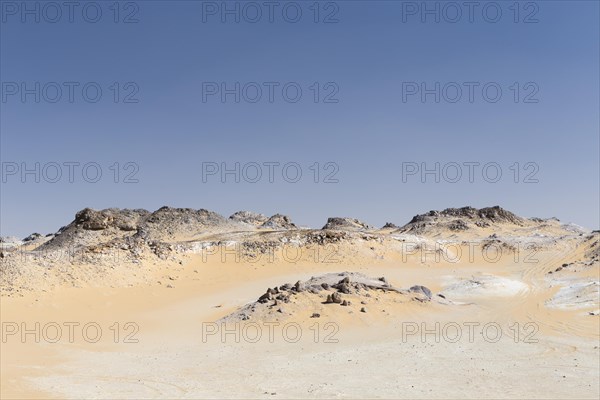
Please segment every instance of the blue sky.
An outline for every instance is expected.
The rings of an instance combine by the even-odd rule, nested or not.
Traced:
[[[279,212],[291,215],[297,224],[320,227],[329,216],[353,216],[374,225],[406,223],[415,214],[448,207],[500,205],[522,216],[556,217],[594,229],[599,227],[599,86],[599,3],[595,1],[552,1],[520,2],[516,8],[513,1],[478,2],[470,22],[467,8],[459,18],[445,2],[426,2],[431,9],[440,8],[439,23],[433,14],[423,14],[421,2],[382,1],[274,2],[272,23],[263,2],[226,2],[229,9],[240,8],[239,23],[233,14],[223,14],[219,2],[185,1],[149,1],[121,2],[116,15],[113,1],[80,2],[71,22],[66,8],[60,16],[45,2],[26,2],[38,15],[23,11],[21,2],[1,1],[0,66],[2,93],[0,118],[2,171],[0,234],[23,236],[35,231],[46,233],[56,231],[84,207],[158,208],[164,205],[210,209],[226,215],[244,209],[270,214]],[[433,174],[420,177],[421,166],[432,169],[439,163],[439,183]],[[220,176],[221,165],[232,170],[240,163],[239,183],[234,174]],[[208,162],[220,168],[215,175],[202,176]],[[402,176],[409,164],[419,166],[418,174]],[[238,81],[240,90],[221,99],[221,85],[234,92]],[[473,183],[467,179],[469,161],[474,165]],[[457,165],[461,167],[462,178],[452,183]],[[257,163],[263,176],[253,183]],[[39,173],[22,174],[24,167],[35,171],[38,162]],[[254,19],[255,4],[261,8],[262,16]],[[98,87],[103,91],[97,102],[92,102]],[[422,87],[434,91],[421,98]],[[69,101],[68,85],[73,88],[73,101]],[[488,163],[488,175],[482,176],[482,167]],[[298,168],[303,176],[293,183]],[[303,14],[293,23],[298,8]],[[98,8],[102,14],[93,24]],[[272,164],[273,180],[267,177]],[[69,164],[74,174],[69,182]],[[503,95],[495,100],[498,87]],[[469,102],[468,88],[474,88]],[[302,96],[294,99],[298,87]]]

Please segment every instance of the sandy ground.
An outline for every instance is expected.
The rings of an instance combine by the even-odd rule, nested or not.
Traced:
[[[364,258],[342,263],[309,262],[248,264],[188,257],[183,265],[173,264],[155,270],[157,284],[120,288],[72,288],[1,299],[1,317],[3,328],[1,367],[2,398],[538,398],[598,398],[600,394],[600,317],[588,314],[598,307],[597,284],[587,295],[592,297],[578,307],[562,307],[563,297],[553,298],[561,289],[560,281],[597,283],[598,265],[550,278],[547,272],[578,254],[544,252],[534,264],[505,259],[491,264],[477,256],[473,261],[454,264],[421,263],[418,259],[401,260],[392,256]],[[330,305],[307,306],[306,313],[284,314],[275,326],[261,320],[243,321],[222,337],[223,326],[212,323],[258,298],[267,288],[329,272],[354,271],[375,277],[384,276],[395,286],[404,288],[421,284],[455,302],[450,305],[412,301],[370,300],[365,313],[360,312],[361,303],[346,307]],[[35,323],[40,323],[38,344],[34,333],[21,337],[22,327],[35,331]],[[93,344],[98,326],[102,331],[98,341]],[[69,341],[69,322],[76,324]],[[314,311],[320,311],[321,318],[309,318]],[[16,322],[19,332],[8,335]],[[58,325],[63,336],[55,340]]]

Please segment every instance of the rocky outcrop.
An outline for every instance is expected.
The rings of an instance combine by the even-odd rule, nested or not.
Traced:
[[[233,221],[243,223],[254,226],[259,226],[263,224],[269,220],[269,218],[263,214],[246,211],[238,211],[230,216],[229,219]]]
[[[298,310],[298,305],[320,304],[326,309],[337,305],[347,307],[349,312],[359,312],[361,306],[373,301],[378,302],[380,296],[393,293],[400,295],[412,295],[407,300],[425,301],[430,299],[425,293],[431,294],[428,289],[420,286],[415,287],[423,288],[424,292],[415,293],[395,288],[389,284],[385,278],[371,278],[359,273],[350,272],[332,273],[319,276],[304,282],[298,281],[294,284],[289,283],[273,288],[269,288],[254,302],[223,318],[224,322],[262,318],[271,313],[275,315],[282,303],[288,304],[285,311],[288,316],[295,312],[302,312],[306,311],[306,315],[316,319],[322,315],[314,309],[304,310]],[[354,308],[353,304],[361,304]]]
[[[266,229],[282,230],[297,229],[297,226],[292,222],[290,217],[280,214],[276,214],[272,216],[259,227]]]
[[[508,211],[498,206],[477,209],[472,207],[466,206],[468,207],[456,208],[448,208],[442,211],[438,211],[432,210],[425,214],[417,215],[408,223],[426,222],[434,220],[441,217],[447,217],[460,218],[472,220],[486,220],[495,223],[512,223],[518,225],[523,223],[523,219]]]
[[[36,241],[40,240],[44,238],[44,236],[39,233],[33,233],[23,239],[23,242],[27,243]]]
[[[342,217],[332,217],[327,219],[327,223],[323,226],[322,230],[339,230],[356,231],[372,229],[372,227],[361,221],[357,219]]]
[[[148,230],[163,234],[173,234],[177,232],[183,232],[188,233],[207,228],[219,227],[228,225],[228,221],[224,217],[217,213],[204,209],[199,209],[162,207],[148,216],[140,226]]]
[[[89,208],[85,208],[77,213],[75,217],[74,224],[85,230],[102,230],[112,228],[116,228],[125,231],[136,231],[139,223],[150,214],[147,210],[137,209],[138,210],[120,209],[109,209],[98,211]]]
[[[465,231],[473,229],[490,227],[497,224],[510,224],[518,226],[522,226],[528,221],[498,206],[477,209],[472,207],[452,208],[448,208],[442,211],[438,211],[432,210],[427,213],[414,216],[409,223],[398,229],[402,232],[409,232],[417,234],[427,233],[430,230],[439,228],[454,231]]]

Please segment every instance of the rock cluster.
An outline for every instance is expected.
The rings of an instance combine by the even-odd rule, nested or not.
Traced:
[[[343,231],[326,230],[321,231],[314,231],[308,232],[305,236],[307,244],[313,244],[324,245],[332,243],[336,243],[349,238],[349,234]]]
[[[314,277],[305,282],[298,281],[294,284],[289,283],[276,287],[267,289],[265,293],[258,298],[257,302],[249,305],[241,311],[234,315],[244,320],[250,318],[250,314],[257,310],[256,304],[265,304],[269,309],[278,307],[283,303],[294,303],[294,297],[302,293],[319,296],[321,304],[328,305],[338,305],[347,307],[352,305],[352,301],[344,296],[364,297],[360,304],[367,304],[366,300],[373,296],[368,292],[376,291],[406,293],[391,286],[384,277],[373,279],[357,273],[346,272],[338,274],[328,274],[318,277]],[[431,291],[423,286],[414,286],[410,291],[417,295],[416,300],[425,301],[431,298]],[[319,313],[313,312],[311,318],[321,317]]]
[[[455,231],[461,231],[468,230],[469,228],[468,224],[462,220],[455,220],[448,225],[449,229]]]

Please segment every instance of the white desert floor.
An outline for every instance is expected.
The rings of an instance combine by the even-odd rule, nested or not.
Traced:
[[[595,303],[562,308],[561,297],[570,296],[565,292],[546,305],[561,288],[548,280],[547,272],[555,263],[551,255],[533,264],[489,263],[478,261],[456,265],[432,266],[388,260],[376,264],[358,260],[352,265],[312,263],[251,265],[231,263],[205,262],[191,256],[183,265],[173,265],[156,273],[162,285],[121,288],[69,288],[1,300],[3,332],[14,322],[31,329],[40,322],[40,344],[31,333],[22,341],[19,333],[3,337],[1,362],[2,398],[426,398],[600,398],[600,317],[589,314]],[[286,317],[276,326],[252,319],[237,327],[241,342],[235,343],[235,334],[202,336],[214,321],[257,299],[268,288],[325,273],[349,270],[376,277],[385,276],[393,286],[407,288],[417,283],[445,296],[456,304],[379,301],[373,299],[362,314],[360,304],[349,307],[325,305]],[[598,294],[598,265],[564,279],[590,283],[592,300]],[[103,337],[96,343],[89,343],[83,338],[82,325],[92,322],[101,327]],[[55,344],[48,341],[56,335],[52,321],[62,327],[62,336]],[[81,324],[73,328],[73,343],[69,343],[69,321]],[[138,343],[125,343],[126,335],[139,328],[131,338]],[[88,340],[96,336],[93,326],[87,330]],[[115,344],[115,322],[119,322],[119,338]],[[299,326],[302,337],[293,343]],[[315,310],[321,314],[320,318],[309,318]],[[167,275],[177,275],[173,281],[163,279]],[[255,340],[258,325],[263,335]],[[272,328],[273,342],[268,338]]]

